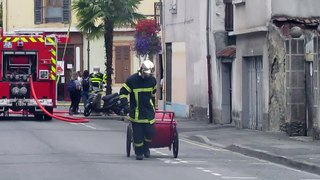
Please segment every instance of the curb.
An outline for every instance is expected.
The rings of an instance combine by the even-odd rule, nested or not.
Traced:
[[[225,148],[226,149],[235,152],[245,155],[268,161],[275,163],[284,165],[290,167],[300,170],[320,175],[320,167],[314,164],[313,164],[306,162],[302,162],[294,160],[285,156],[281,156],[265,151],[251,148],[239,145],[233,144]]]
[[[220,145],[222,144],[213,143],[208,137],[201,135],[193,135],[186,138],[193,141],[201,142],[199,143],[204,143],[211,146],[217,147],[248,156],[264,160],[289,167],[300,170],[320,175],[320,166],[306,162],[297,161],[285,156],[280,156],[269,152],[240,145],[234,144],[228,146]]]

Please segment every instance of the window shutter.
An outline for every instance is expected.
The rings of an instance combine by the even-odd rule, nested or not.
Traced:
[[[67,23],[66,24],[70,22],[70,0],[63,0],[63,23]]]
[[[43,3],[42,5],[42,0],[34,0],[34,23],[37,24],[42,24],[43,22],[43,13],[42,9]]]
[[[233,18],[234,20],[233,11],[233,4],[231,3],[225,3],[225,30],[228,31],[233,31]]]

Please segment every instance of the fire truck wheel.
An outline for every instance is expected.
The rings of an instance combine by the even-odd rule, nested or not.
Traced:
[[[52,120],[52,117],[47,115],[44,115],[44,120]]]
[[[35,114],[34,116],[36,120],[43,120],[43,115],[41,114]]]
[[[45,109],[51,114],[53,114],[53,107],[46,107]],[[52,120],[52,117],[46,114],[44,114],[44,120]]]

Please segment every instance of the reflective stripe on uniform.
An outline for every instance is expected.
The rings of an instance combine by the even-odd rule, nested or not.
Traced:
[[[143,142],[141,143],[134,143],[134,146],[137,147],[141,147],[145,144]]]
[[[102,82],[102,79],[97,77],[92,77],[91,80],[93,82]]]
[[[146,137],[144,138],[145,142],[152,142],[152,140],[151,139],[147,139]]]
[[[124,82],[123,86],[130,94],[132,92],[131,88],[125,83]]]
[[[156,120],[154,119],[151,120],[147,119],[137,119],[137,116],[136,119],[129,117],[129,120],[136,123],[145,123],[154,124]]]
[[[121,99],[124,98],[128,98],[128,95],[122,94],[118,97]]]
[[[107,82],[107,75],[105,73],[103,76],[103,81],[102,79],[103,83],[105,83]]]
[[[150,99],[150,105],[151,103],[154,110],[154,106],[153,101],[154,100]]]
[[[139,89],[134,89],[133,91],[135,98],[137,106],[136,105],[135,114],[135,115],[136,120],[139,116],[139,105],[138,107],[139,101],[139,93],[142,92],[150,92],[150,94],[153,90],[153,88],[137,88]],[[153,103],[150,104],[153,106]]]

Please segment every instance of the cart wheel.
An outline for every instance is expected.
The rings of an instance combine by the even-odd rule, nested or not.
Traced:
[[[179,142],[178,131],[175,129],[173,140],[173,152],[174,158],[177,158],[178,156],[179,146]]]
[[[127,132],[126,147],[127,157],[130,157],[131,144],[132,140],[132,132],[131,125],[130,123],[127,127]]]

